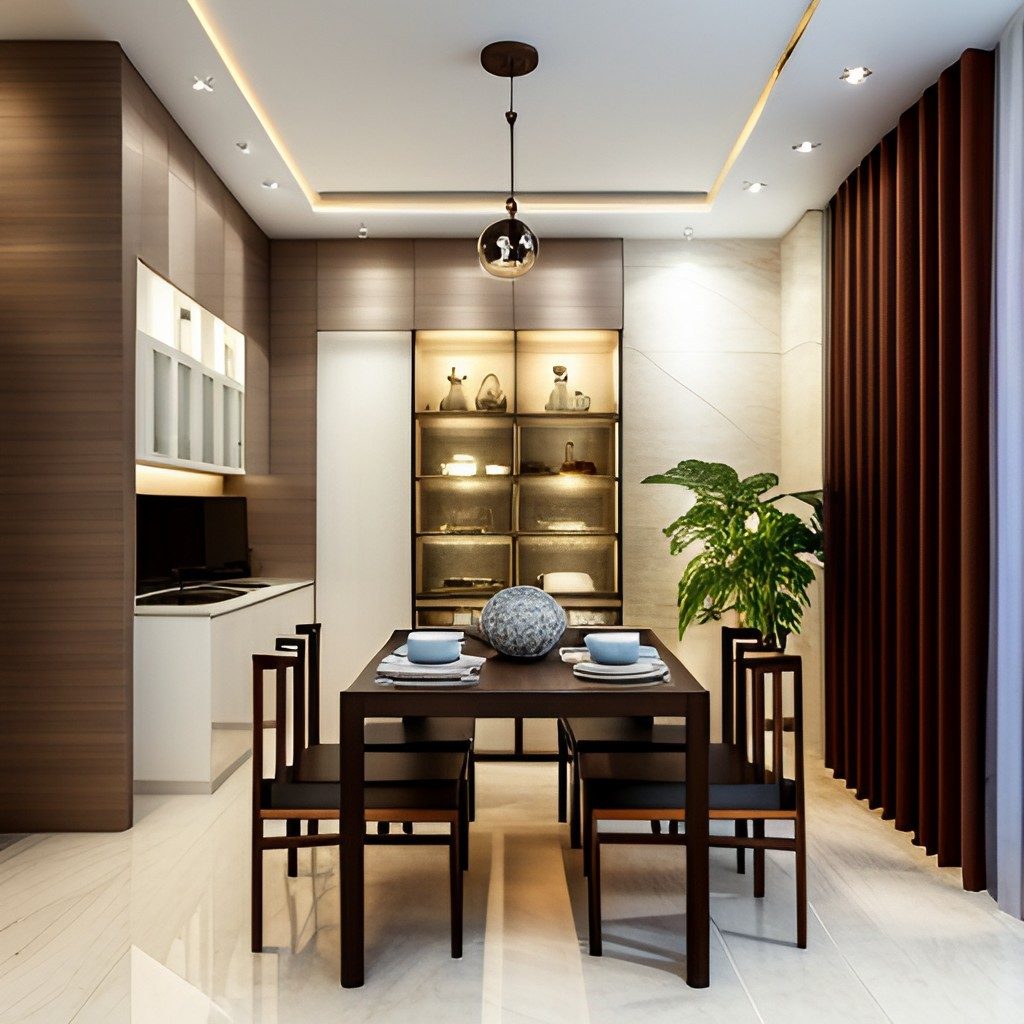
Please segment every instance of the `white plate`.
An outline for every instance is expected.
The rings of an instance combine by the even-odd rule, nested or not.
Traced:
[[[626,665],[609,665],[591,661],[577,663],[574,667],[574,671],[579,674],[583,673],[604,676],[630,676],[648,674],[655,670],[663,670],[665,666],[663,662],[650,660],[641,660],[632,664]]]

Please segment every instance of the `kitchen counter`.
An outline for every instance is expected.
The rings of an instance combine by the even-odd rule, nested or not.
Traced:
[[[294,634],[296,626],[315,619],[313,580],[254,579],[225,581],[220,587],[251,583],[268,584],[216,603],[177,605],[136,605],[134,623],[134,775],[136,792],[212,793],[250,754],[252,741],[252,653],[271,651],[278,636]],[[175,595],[179,588],[170,588],[167,593]]]
[[[202,587],[233,588],[256,584],[261,585],[236,597],[213,603],[180,605],[136,604],[134,612],[136,616],[180,617],[217,617],[235,612],[300,589],[313,586],[313,580],[297,580],[266,578],[247,578],[243,579],[222,581],[211,584],[194,583],[186,584],[185,590]],[[156,594],[175,594],[179,587],[171,587],[140,596],[150,597]]]

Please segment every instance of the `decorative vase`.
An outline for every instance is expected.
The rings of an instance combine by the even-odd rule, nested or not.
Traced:
[[[546,411],[564,412],[573,410],[575,406],[575,398],[569,394],[567,385],[568,373],[566,366],[556,365],[552,368],[555,375],[554,386],[545,407]]]
[[[469,407],[462,386],[467,377],[461,377],[456,376],[456,369],[453,365],[450,376],[446,377],[450,384],[448,395],[440,402],[440,410],[445,411],[468,411]]]
[[[556,600],[539,588],[526,586],[516,586],[499,591],[485,605],[480,617],[480,628],[487,642],[498,652],[509,657],[528,659],[542,657],[550,652],[558,643],[566,629],[566,614]]]
[[[489,373],[484,378],[475,399],[476,410],[484,411],[503,412],[507,410],[507,399],[502,391],[498,377],[493,373]]]

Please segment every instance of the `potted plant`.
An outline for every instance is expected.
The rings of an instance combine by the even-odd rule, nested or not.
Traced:
[[[804,608],[810,604],[807,590],[814,579],[812,564],[821,554],[820,492],[803,492],[792,495],[815,507],[816,518],[809,527],[798,515],[780,510],[775,503],[782,495],[765,499],[764,494],[779,485],[775,473],[760,473],[741,479],[731,466],[687,459],[666,472],[647,477],[642,482],[679,485],[693,492],[696,500],[689,510],[664,529],[673,555],[679,555],[698,542],[702,548],[689,561],[678,584],[679,636],[693,622],[719,621],[725,612],[735,610],[744,625],[758,629],[764,638],[784,650],[789,633],[799,633]]]

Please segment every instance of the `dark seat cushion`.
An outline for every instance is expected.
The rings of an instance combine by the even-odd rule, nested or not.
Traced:
[[[587,718],[573,717],[561,719],[566,730],[571,749],[579,753],[606,751],[642,751],[659,747],[677,747],[686,743],[686,725],[673,725],[654,722],[650,717]]]
[[[589,800],[596,809],[625,809],[686,808],[686,755],[681,753],[652,752],[648,753],[590,753],[581,756],[581,775]],[[777,782],[758,782],[754,768],[744,758],[736,745],[711,744],[709,765],[710,781],[709,803],[711,810],[795,810],[795,784],[786,778]]]
[[[417,717],[391,722],[367,722],[364,729],[364,741],[367,750],[376,751],[399,747],[412,751],[467,751],[471,749],[475,735],[475,718],[449,718]]]
[[[455,810],[459,807],[460,786],[466,758],[464,753],[450,752],[425,753],[421,752],[372,752],[365,755],[364,763],[365,779],[364,797],[367,809]],[[340,805],[340,747],[336,744],[317,744],[303,751],[281,781],[266,779],[261,783],[261,806],[265,809],[288,810],[335,808]]]

